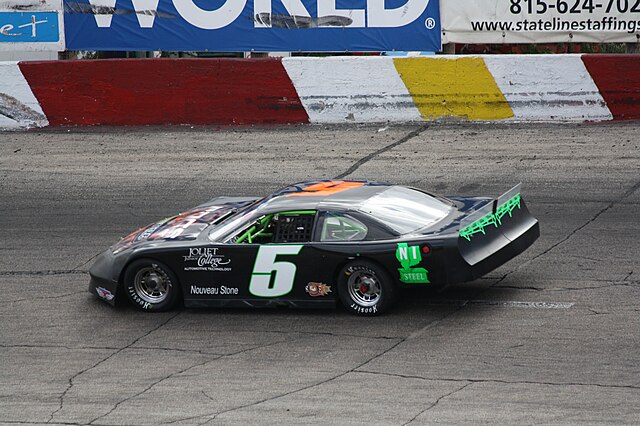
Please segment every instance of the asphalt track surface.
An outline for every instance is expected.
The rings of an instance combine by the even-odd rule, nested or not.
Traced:
[[[69,129],[0,134],[0,422],[71,424],[429,424],[434,423],[563,424],[592,423],[637,424],[640,420],[640,124],[631,123],[600,124],[496,125],[454,125],[338,127],[121,129]],[[114,309],[87,293],[88,271],[93,257],[120,237],[137,228],[222,194],[262,195],[294,181],[335,177],[366,178],[407,184],[444,194],[498,195],[520,181],[531,212],[541,221],[541,238],[527,252],[482,279],[435,293],[426,289],[406,292],[396,309],[378,318],[358,318],[342,310],[181,310],[159,314],[141,313],[126,305]]]

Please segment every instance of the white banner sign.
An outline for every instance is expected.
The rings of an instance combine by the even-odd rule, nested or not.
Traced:
[[[441,16],[443,36],[443,43],[536,43],[559,42],[640,42],[640,0],[441,0]]]
[[[62,0],[0,0],[0,51],[61,51],[65,49],[63,25],[63,9]]]

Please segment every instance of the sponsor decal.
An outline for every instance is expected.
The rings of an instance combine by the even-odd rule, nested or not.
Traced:
[[[219,287],[215,287],[211,286],[204,287],[195,285],[190,285],[190,294],[195,295],[239,295],[239,289],[234,287],[228,287],[223,285]]]
[[[316,297],[325,296],[332,292],[331,290],[331,286],[321,283],[313,282],[309,282],[305,288],[306,292],[312,297]]]
[[[400,281],[406,283],[412,284],[425,283],[431,283],[428,279],[428,271],[423,268],[415,268],[422,260],[420,248],[418,245],[410,246],[406,243],[399,243],[396,252],[396,256],[402,267],[398,269],[400,276]]]
[[[183,256],[185,263],[190,263],[183,269],[186,271],[206,271],[227,272],[231,271],[231,267],[225,265],[231,264],[231,259],[227,258],[219,252],[219,248],[205,247],[198,247],[196,248],[189,248],[188,255]]]
[[[151,236],[160,228],[167,222],[163,221],[161,222],[160,222],[150,226],[143,231],[139,233],[135,240],[140,241],[150,239]]]
[[[114,295],[108,290],[102,287],[98,287],[97,286],[96,291],[99,297],[103,299],[108,301],[112,301],[114,299]]]

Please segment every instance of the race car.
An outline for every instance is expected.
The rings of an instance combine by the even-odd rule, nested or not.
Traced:
[[[519,184],[498,198],[458,196],[442,197],[419,189],[370,181],[321,180],[290,185],[264,198],[219,197],[183,213],[147,226],[122,239],[98,257],[90,270],[90,292],[113,305],[120,298],[127,298],[138,308],[149,311],[167,311],[182,302],[186,307],[334,307],[339,300],[350,313],[366,316],[382,314],[394,304],[402,287],[438,287],[477,279],[526,250],[539,237],[539,223],[529,212],[521,195]]]

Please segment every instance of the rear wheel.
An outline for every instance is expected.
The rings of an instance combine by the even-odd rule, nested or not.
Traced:
[[[128,266],[124,276],[124,282],[125,290],[129,299],[138,309],[150,311],[166,311],[172,309],[176,304],[179,298],[179,287],[177,279],[173,273],[166,265],[151,259],[141,259],[135,261]]]
[[[349,312],[357,315],[368,316],[379,315],[389,308],[397,300],[397,291],[396,287],[385,270],[372,262],[364,261],[355,261],[346,265],[341,271],[338,278],[338,288],[340,300]]]

